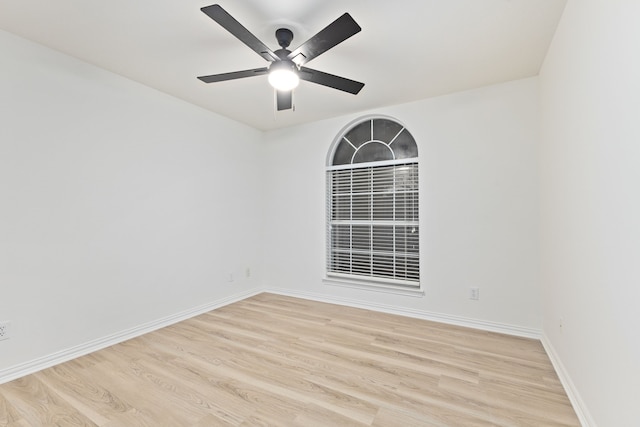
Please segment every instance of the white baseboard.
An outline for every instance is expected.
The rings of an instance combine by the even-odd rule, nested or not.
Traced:
[[[263,292],[263,288],[256,288],[251,290],[233,295],[156,320],[94,340],[45,356],[14,366],[0,370],[0,385],[21,377],[82,356],[159,329],[241,300]]]
[[[306,292],[294,291],[288,289],[272,288],[267,288],[263,291],[271,293],[336,304],[394,314],[415,318],[477,329],[482,330],[516,336],[536,339],[540,339],[542,330],[518,326],[451,315],[407,308],[375,303],[364,302],[357,300],[343,298],[329,297],[325,295]]]
[[[554,347],[544,332],[541,334],[541,341],[564,388],[566,393],[570,400],[582,427],[597,427],[595,422],[592,417],[567,371],[564,365],[558,355]]]

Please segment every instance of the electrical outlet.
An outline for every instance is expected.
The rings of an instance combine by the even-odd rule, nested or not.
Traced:
[[[251,270],[248,266],[245,271],[245,274],[246,278],[252,277],[251,276]]]
[[[234,280],[234,278],[233,273],[229,273],[227,277],[227,282],[233,282]]]
[[[474,300],[479,300],[479,288],[475,287],[474,288],[470,288],[469,293],[469,299]]]
[[[4,322],[0,322],[0,340],[10,339],[10,322],[6,321]]]

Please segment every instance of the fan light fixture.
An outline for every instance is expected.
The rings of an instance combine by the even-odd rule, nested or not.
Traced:
[[[272,63],[269,70],[268,81],[276,90],[283,91],[290,91],[297,87],[300,80],[295,66],[292,62],[284,60]]]

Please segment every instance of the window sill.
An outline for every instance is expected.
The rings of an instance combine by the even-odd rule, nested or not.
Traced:
[[[390,285],[382,283],[363,280],[354,280],[335,277],[326,277],[322,280],[325,285],[346,287],[351,288],[384,293],[416,297],[424,297],[424,292],[420,287],[412,288],[405,288],[393,285]]]

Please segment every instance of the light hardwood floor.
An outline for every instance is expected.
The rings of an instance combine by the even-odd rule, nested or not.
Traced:
[[[552,366],[539,341],[503,335],[364,310],[264,293],[160,330],[0,386],[0,426],[128,426],[381,426],[579,426],[578,420]]]

